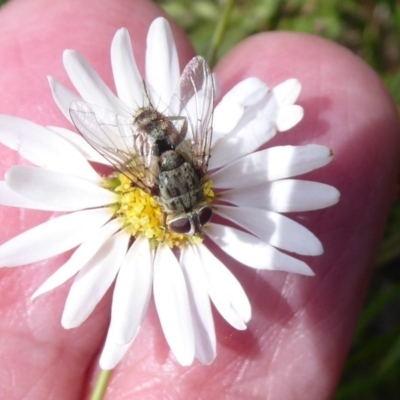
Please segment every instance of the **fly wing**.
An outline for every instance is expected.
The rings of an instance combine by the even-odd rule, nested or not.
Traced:
[[[74,101],[70,107],[70,114],[73,122],[77,129],[89,144],[105,158],[118,170],[129,178],[135,184],[148,192],[153,193],[154,189],[157,184],[158,174],[158,164],[157,159],[153,154],[154,148],[154,144],[151,138],[144,132],[137,128],[132,117],[123,117],[101,107],[90,104],[83,101]]]
[[[181,107],[180,116],[187,118],[188,127],[185,139],[176,149],[185,159],[190,160],[197,171],[204,175],[207,173],[208,162],[210,155],[210,151],[212,132],[212,122],[214,103],[214,91],[212,75],[209,67],[205,60],[201,57],[195,57],[188,63],[183,72],[180,79],[179,86]]]

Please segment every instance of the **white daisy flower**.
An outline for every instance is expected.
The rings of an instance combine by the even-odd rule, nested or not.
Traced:
[[[211,156],[208,167],[209,174],[203,178],[201,195],[214,214],[232,222],[235,227],[214,220],[201,227],[203,235],[177,234],[165,224],[166,212],[159,198],[143,190],[134,177],[117,171],[105,177],[98,174],[92,166],[92,162],[111,166],[110,157],[103,157],[80,136],[68,129],[41,126],[25,120],[9,116],[0,116],[0,142],[18,153],[35,166],[12,166],[0,184],[0,205],[60,212],[64,213],[17,236],[0,246],[0,266],[13,267],[33,263],[75,249],[70,259],[43,283],[33,295],[32,300],[56,288],[75,276],[62,314],[62,326],[67,329],[77,327],[85,321],[115,280],[109,331],[100,359],[101,369],[113,369],[126,353],[140,329],[152,292],[166,339],[177,361],[183,365],[191,365],[195,357],[204,364],[210,364],[216,356],[216,336],[211,309],[211,302],[226,321],[236,329],[243,330],[251,317],[251,307],[243,288],[226,266],[212,252],[202,238],[207,237],[231,257],[248,267],[314,275],[306,263],[287,254],[318,255],[323,252],[321,243],[310,231],[281,213],[319,209],[335,204],[340,195],[332,186],[292,178],[328,164],[333,156],[327,147],[318,145],[274,147],[258,150],[278,132],[290,129],[302,119],[303,111],[295,102],[300,92],[300,83],[292,78],[271,90],[258,78],[248,78],[237,85],[215,106],[212,130]],[[122,28],[115,35],[110,51],[117,97],[106,85],[85,59],[74,50],[64,52],[64,67],[81,98],[53,78],[49,79],[55,102],[67,118],[90,136],[90,121],[96,121],[91,128],[100,139],[111,140],[118,151],[128,138],[111,123],[112,117],[128,121],[150,104],[164,116],[180,116],[184,124],[193,104],[179,110],[177,87],[180,77],[178,57],[170,28],[165,19],[159,17],[151,25],[147,40],[145,79],[139,75],[127,30]],[[210,101],[206,93],[200,93],[196,99]],[[106,123],[97,134],[102,120]]]

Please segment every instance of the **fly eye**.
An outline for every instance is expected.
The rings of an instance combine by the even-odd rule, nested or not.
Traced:
[[[181,218],[179,218],[172,221],[168,224],[169,227],[173,232],[181,234],[186,234],[190,232],[191,230],[191,225],[189,219],[185,217]]]
[[[212,210],[210,207],[206,206],[199,211],[198,215],[198,219],[201,225],[202,226],[203,226],[208,223],[211,219],[213,214]]]

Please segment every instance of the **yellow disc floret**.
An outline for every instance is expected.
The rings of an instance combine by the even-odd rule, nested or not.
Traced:
[[[122,225],[133,237],[144,236],[149,240],[151,244],[155,247],[160,243],[166,243],[170,248],[177,247],[181,248],[187,244],[193,244],[201,242],[203,238],[196,236],[190,236],[173,232],[169,230],[165,223],[165,215],[157,198],[138,187],[133,185],[130,179],[120,173],[108,178],[104,181],[104,186],[108,189],[114,191],[118,196],[118,202],[111,206],[114,216],[120,220]],[[214,196],[211,181],[207,181],[204,185],[204,191],[207,203],[210,204]]]
[[[203,187],[203,189],[206,201],[209,206],[213,201],[215,198],[215,194],[212,189],[213,182],[209,179],[208,179],[204,182]],[[205,178],[208,178],[208,174],[207,177]]]

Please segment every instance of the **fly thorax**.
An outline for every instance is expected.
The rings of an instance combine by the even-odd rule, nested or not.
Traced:
[[[137,127],[154,141],[155,147],[159,148],[156,150],[157,156],[167,150],[173,150],[182,141],[186,134],[187,130],[187,122],[185,117],[175,117],[167,116],[159,112],[151,106],[140,109],[135,117],[134,122]]]
[[[165,120],[165,117],[154,109],[149,107],[141,109],[138,114],[135,118],[135,123],[139,128],[142,131],[149,135],[155,142],[161,140],[165,138],[167,134],[168,121]]]

